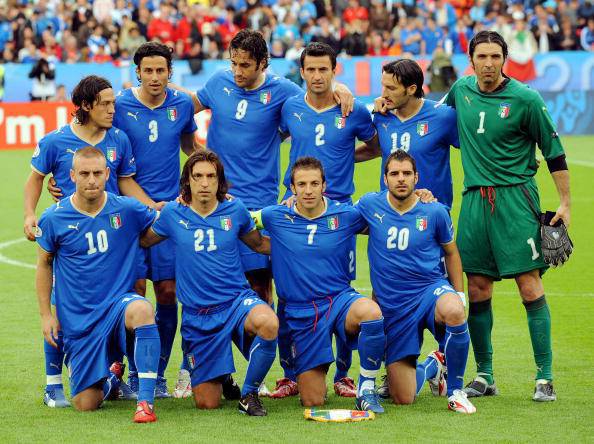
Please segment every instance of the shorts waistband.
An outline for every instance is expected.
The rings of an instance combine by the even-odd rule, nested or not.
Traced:
[[[217,313],[222,311],[232,306],[235,301],[231,299],[231,301],[221,304],[209,306],[199,307],[188,307],[182,306],[182,312],[186,312],[193,315],[208,315]]]

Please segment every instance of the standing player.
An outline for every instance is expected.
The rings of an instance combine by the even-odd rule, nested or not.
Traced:
[[[287,190],[284,200],[291,196],[291,168],[297,159],[304,156],[312,156],[320,159],[326,174],[327,185],[325,195],[342,203],[352,204],[355,147],[356,139],[367,142],[370,150],[379,150],[378,139],[369,112],[364,105],[356,100],[352,113],[347,117],[343,117],[332,90],[336,66],[336,52],[326,43],[309,43],[300,55],[301,73],[306,85],[306,93],[288,99],[283,106],[281,113],[280,131],[284,137],[291,136],[291,146],[289,163],[283,182]],[[341,396],[356,397],[354,381],[347,376],[352,360],[352,351],[336,337],[337,348],[336,371],[334,378],[334,391]],[[290,366],[290,351],[280,338],[279,343],[279,352],[286,380],[281,383],[290,386],[295,377]],[[356,238],[352,237],[353,244],[349,252],[351,259],[351,273],[354,280],[356,259]],[[282,330],[284,324],[282,313],[283,308],[279,303],[279,315]]]
[[[465,389],[468,396],[486,396],[498,394],[493,376],[491,332],[493,324],[491,301],[493,294],[493,281],[508,278],[514,278],[526,310],[536,367],[534,401],[555,401],[556,396],[552,383],[551,315],[545,298],[541,275],[547,267],[542,257],[539,224],[535,213],[539,211],[539,196],[534,176],[537,170],[535,147],[537,143],[542,152],[559,194],[560,204],[550,224],[561,220],[568,226],[570,222],[570,204],[569,175],[563,149],[551,118],[540,95],[525,85],[504,75],[502,69],[507,56],[507,44],[497,32],[481,31],[474,36],[469,45],[470,60],[476,74],[458,79],[444,100],[447,104],[456,108],[465,188],[459,220],[458,239],[464,270],[467,274],[470,305],[468,321],[478,375]]]
[[[380,413],[384,411],[375,390],[375,379],[381,364],[385,345],[382,314],[376,303],[358,293],[351,287],[350,252],[353,237],[366,226],[364,221],[354,207],[324,197],[326,184],[323,167],[320,161],[309,156],[295,160],[291,173],[291,191],[297,198],[292,208],[282,205],[265,207],[258,218],[270,234],[272,269],[279,300],[285,305],[284,314],[291,346],[301,401],[304,406],[319,406],[324,404],[326,395],[325,377],[329,366],[334,360],[331,336],[336,335],[352,348],[358,347],[361,363],[356,402],[356,408]]]
[[[455,244],[452,223],[446,207],[439,203],[422,204],[413,192],[418,179],[415,160],[403,150],[397,150],[386,159],[384,178],[387,191],[365,194],[356,206],[369,225],[368,252],[372,287],[383,314],[387,339],[386,358],[389,392],[394,402],[398,404],[409,404],[413,402],[420,386],[425,382],[425,375],[416,370],[416,361],[420,353],[424,328],[429,329],[437,340],[445,340],[445,355],[448,366],[447,383],[448,408],[461,413],[473,413],[477,410],[468,400],[463,390],[463,378],[470,342],[462,298],[463,286],[462,267],[458,251]],[[445,280],[440,266],[442,247],[444,252],[449,281]]]
[[[33,154],[31,165],[32,170],[25,184],[24,193],[24,233],[28,240],[35,240],[34,234],[37,226],[36,209],[43,186],[45,176],[50,172],[62,191],[58,197],[64,195],[69,196],[75,192],[75,185],[70,179],[73,154],[79,149],[88,146],[94,146],[101,150],[107,159],[108,165],[112,173],[106,185],[107,191],[116,194],[128,194],[138,187],[133,178],[136,171],[129,139],[124,132],[112,126],[115,98],[111,85],[106,79],[92,75],[82,79],[73,90],[72,101],[76,108],[74,121],[50,133],[41,139]],[[44,403],[50,407],[66,407],[70,405],[64,396],[62,382],[63,343],[61,332],[56,341],[58,346],[54,348],[44,341],[44,349],[46,368],[46,385],[44,397]]]
[[[137,409],[134,418],[135,422],[156,422],[153,406],[160,344],[152,307],[145,299],[131,292],[135,279],[139,236],[154,221],[155,213],[135,200],[105,192],[105,186],[110,174],[104,154],[96,148],[88,147],[75,151],[70,177],[77,187],[75,193],[47,209],[41,218],[35,235],[39,246],[36,283],[44,336],[51,345],[56,347],[55,339],[60,329],[64,335],[64,349],[68,357],[72,401],[78,411],[98,409],[111,386],[105,382],[109,375],[108,367],[115,357],[125,349],[127,331],[135,334],[135,357],[140,377]],[[55,279],[56,316],[51,312],[50,303],[53,275]]]
[[[226,200],[227,184],[222,163],[212,151],[200,151],[191,155],[184,166],[181,181],[181,194],[188,207],[172,201],[164,207],[158,220],[141,240],[142,245],[149,246],[169,237],[175,247],[177,286],[177,294],[182,305],[182,324],[181,329],[185,353],[191,369],[191,383],[197,408],[211,409],[219,407],[222,390],[222,379],[235,371],[231,346],[232,340],[249,362],[238,406],[241,412],[253,416],[266,416],[266,411],[258,398],[258,390],[275,358],[278,321],[273,311],[249,286],[241,267],[239,248],[240,241],[257,251],[269,252],[269,240],[264,241],[240,199]]]
[[[235,35],[230,44],[231,69],[215,73],[194,97],[196,113],[209,108],[212,113],[207,136],[207,148],[217,153],[225,167],[229,181],[233,186],[231,194],[240,198],[249,209],[254,211],[276,203],[279,195],[280,144],[281,140],[278,130],[281,118],[281,109],[286,100],[303,92],[297,85],[286,79],[265,73],[269,62],[267,44],[260,32],[244,29]],[[242,267],[251,286],[263,299],[272,304],[272,278],[270,270],[270,260],[267,256],[258,254],[241,244]],[[271,395],[278,397],[297,394],[297,386],[288,379],[277,380],[277,386]],[[352,95],[344,86],[338,85],[335,93],[344,113],[348,115],[352,106]]]

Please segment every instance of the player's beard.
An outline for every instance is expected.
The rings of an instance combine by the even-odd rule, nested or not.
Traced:
[[[407,194],[397,194],[391,190],[390,189],[390,193],[396,200],[403,201],[407,200],[413,193],[414,192],[414,188],[409,188],[406,193]]]

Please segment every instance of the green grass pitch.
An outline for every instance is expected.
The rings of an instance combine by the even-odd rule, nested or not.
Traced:
[[[478,412],[470,417],[447,412],[445,398],[434,398],[426,387],[413,406],[395,406],[386,402],[387,412],[375,421],[355,424],[328,424],[305,422],[298,398],[264,401],[269,413],[267,418],[246,418],[237,412],[235,402],[223,402],[221,410],[197,411],[190,399],[158,401],[156,406],[159,422],[151,425],[136,425],[131,422],[134,405],[130,402],[109,402],[97,412],[82,414],[71,409],[51,410],[42,404],[42,391],[45,383],[41,332],[34,287],[35,245],[22,240],[22,186],[29,171],[30,151],[0,151],[0,301],[0,442],[125,442],[335,442],[340,439],[353,442],[432,441],[523,441],[592,442],[592,371],[594,367],[594,291],[591,287],[594,237],[590,224],[594,218],[593,178],[594,172],[594,137],[565,137],[564,142],[570,163],[573,199],[571,232],[576,248],[570,262],[561,269],[548,271],[544,277],[546,293],[553,315],[554,369],[558,402],[538,405],[532,401],[534,366],[524,309],[512,281],[496,284],[494,302],[494,370],[501,396],[476,400]],[[379,166],[378,161],[356,166],[357,196],[377,188]],[[370,291],[365,237],[360,237],[358,247],[358,278],[354,286],[367,295]],[[543,207],[554,210],[558,202],[553,183],[544,164],[538,175]],[[455,150],[451,155],[455,186],[455,220],[459,209],[462,176],[459,155]],[[167,373],[171,390],[174,384],[181,356],[178,336]],[[353,401],[336,397],[329,384],[328,408],[352,408]],[[266,381],[270,388],[282,372],[276,361]],[[245,361],[236,356],[237,380],[241,383],[245,370]],[[474,375],[474,364],[471,352],[467,369],[467,380]],[[424,353],[434,348],[434,340],[426,337]],[[38,208],[43,208],[51,202],[45,192]],[[350,375],[357,376],[357,354]]]

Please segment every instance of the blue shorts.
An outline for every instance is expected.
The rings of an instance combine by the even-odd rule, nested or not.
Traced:
[[[175,247],[172,240],[167,239],[147,249],[143,248],[139,248],[138,258],[137,279],[148,279],[154,282],[166,280],[175,280]]]
[[[64,349],[70,380],[71,396],[73,397],[84,390],[102,381],[109,376],[109,367],[116,358],[123,355],[126,349],[126,339],[125,312],[129,304],[133,301],[146,299],[133,293],[126,293],[117,301],[111,307],[95,325],[92,331],[80,338],[64,338]]]
[[[332,346],[332,334],[336,335],[353,350],[357,348],[358,337],[348,336],[345,330],[346,317],[351,306],[355,301],[364,296],[351,289],[336,296],[314,302],[297,304],[287,303],[285,307],[284,316],[291,340],[291,350],[296,375],[323,365],[334,362],[334,354]]]
[[[386,365],[399,361],[411,356],[417,358],[420,354],[423,341],[423,333],[425,328],[429,330],[438,342],[443,340],[445,330],[441,328],[436,328],[435,319],[435,308],[437,301],[442,294],[455,291],[447,280],[441,280],[423,289],[415,290],[416,295],[415,299],[416,304],[397,311],[396,313],[382,309],[384,317],[384,327],[387,339],[386,352]]]
[[[254,291],[249,289],[230,303],[199,310],[189,309],[182,306],[182,321],[181,325],[182,347],[190,365],[191,381],[192,387],[228,374],[235,372],[231,342],[233,341],[245,358],[249,360],[249,352],[252,340],[244,335],[244,323],[249,313],[255,306],[266,303],[260,299]]]

